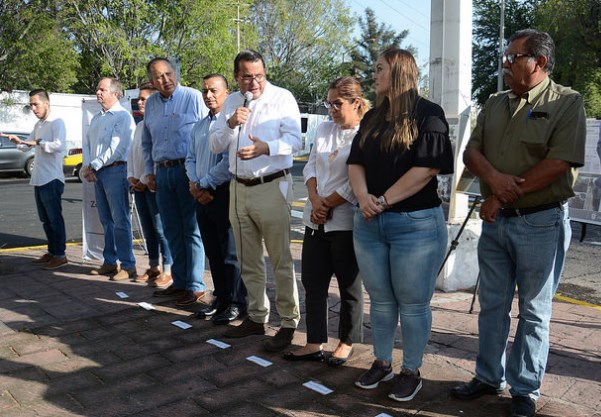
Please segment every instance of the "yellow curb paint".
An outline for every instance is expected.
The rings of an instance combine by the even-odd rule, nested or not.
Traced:
[[[292,203],[292,206],[295,207],[305,207],[305,203],[303,202],[298,202],[296,201]]]
[[[29,250],[46,249],[48,245],[41,245],[37,246],[33,246],[23,247],[12,248],[0,249],[0,253],[5,253],[16,252],[25,250]],[[66,246],[80,246],[81,244],[82,243],[74,242],[70,242],[72,243],[67,243]]]
[[[558,293],[557,293],[554,298],[555,299],[569,303],[591,308],[599,310],[601,310],[601,306],[583,301],[578,300],[570,297],[564,296]]]

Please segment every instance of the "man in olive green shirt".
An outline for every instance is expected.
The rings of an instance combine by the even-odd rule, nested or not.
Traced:
[[[554,42],[547,33],[529,29],[513,34],[503,58],[504,79],[511,90],[491,96],[480,114],[464,155],[464,160],[469,170],[480,178],[481,194],[485,198],[480,210],[483,225],[478,247],[480,278],[479,351],[476,362],[476,376],[471,382],[453,388],[452,393],[457,398],[468,400],[485,395],[503,393],[506,382],[511,386],[512,401],[510,413],[512,417],[534,416],[547,360],[552,300],[558,285],[571,235],[566,200],[574,194],[572,189],[576,168],[583,165],[586,130],[583,102],[580,94],[549,79],[554,63]],[[517,284],[519,301],[519,319],[514,341],[507,362],[505,355],[511,320],[511,309]]]

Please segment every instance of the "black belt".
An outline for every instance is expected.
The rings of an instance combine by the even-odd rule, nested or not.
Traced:
[[[172,167],[180,165],[184,165],[185,161],[185,159],[179,159],[175,160],[169,160],[158,162],[156,164],[157,167]]]
[[[239,177],[235,178],[237,182],[249,187],[270,182],[276,179],[284,176],[289,174],[289,169],[285,169],[275,173],[260,177],[253,178],[247,179]]]
[[[128,163],[125,161],[116,161],[108,165],[103,166],[101,169],[109,168],[115,166],[125,165]]]
[[[533,207],[525,208],[502,208],[499,210],[499,214],[505,217],[516,217],[534,213],[554,208],[558,208],[565,204],[565,201],[559,202],[549,203]]]

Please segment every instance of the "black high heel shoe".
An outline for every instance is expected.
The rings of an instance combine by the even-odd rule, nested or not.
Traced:
[[[287,352],[283,354],[283,359],[291,361],[309,361],[322,362],[325,360],[325,356],[323,350],[303,355],[295,355],[291,352]]]
[[[332,356],[329,357],[327,362],[330,367],[337,367],[342,365],[347,362],[350,357],[351,357],[353,353],[352,347],[348,355],[344,358]]]

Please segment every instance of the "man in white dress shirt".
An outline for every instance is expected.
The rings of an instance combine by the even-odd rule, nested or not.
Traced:
[[[36,124],[27,141],[22,141],[17,136],[0,134],[17,144],[18,150],[27,151],[35,146],[34,167],[31,177],[30,184],[34,186],[35,198],[39,218],[42,222],[48,242],[47,253],[40,258],[33,260],[34,264],[44,265],[44,269],[55,269],[69,264],[65,254],[66,240],[66,234],[64,220],[62,213],[61,197],[64,190],[63,157],[65,147],[66,133],[64,121],[51,115],[49,97],[45,90],[37,89],[29,92],[30,100],[29,106],[39,120]]]
[[[240,87],[240,92],[231,94],[226,101],[209,137],[211,150],[216,153],[229,150],[230,171],[234,177],[230,187],[230,219],[234,232],[243,280],[247,288],[249,301],[248,310],[249,317],[239,326],[231,329],[225,333],[226,337],[236,338],[265,333],[265,325],[269,319],[270,306],[266,291],[266,279],[262,240],[263,239],[273,267],[276,290],[275,305],[281,321],[281,327],[275,336],[266,342],[265,349],[272,352],[281,351],[290,345],[300,318],[298,292],[290,249],[290,207],[292,200],[292,179],[289,171],[293,164],[292,154],[301,148],[300,114],[296,101],[289,91],[273,85],[266,80],[265,60],[257,51],[245,50],[237,55],[234,62],[234,76]]]

